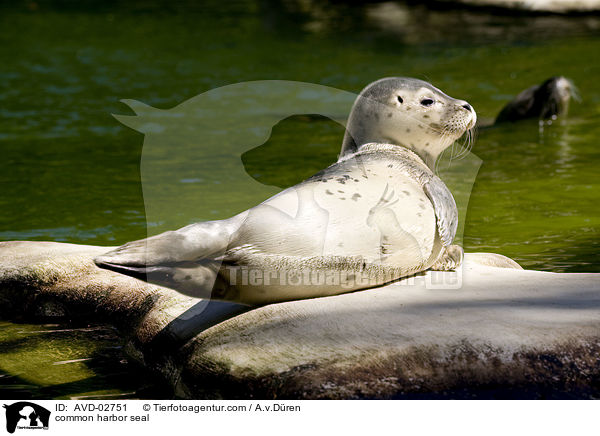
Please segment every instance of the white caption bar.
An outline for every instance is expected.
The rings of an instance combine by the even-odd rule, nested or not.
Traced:
[[[142,434],[186,435],[220,434],[261,435],[345,435],[349,434],[470,435],[543,434],[543,435],[586,434],[591,430],[596,434],[600,403],[596,401],[327,401],[253,401],[249,400],[231,401],[170,401],[138,400],[110,401],[20,401],[3,400],[2,427],[0,434],[80,436]]]

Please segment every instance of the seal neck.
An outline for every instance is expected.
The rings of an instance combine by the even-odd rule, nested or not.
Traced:
[[[405,148],[411,151],[420,157],[427,166],[433,171],[435,171],[435,164],[441,152],[432,152],[428,151],[426,147],[419,147],[416,145],[407,146],[402,144],[393,144],[397,146]]]
[[[371,143],[364,144],[359,147],[359,151],[362,153],[373,153],[384,152],[393,154],[409,158],[417,162],[421,165],[426,166],[425,162],[418,154],[411,150],[403,146],[399,146],[394,144],[388,143],[378,143],[375,142]]]
[[[431,147],[431,152],[429,149],[429,143],[424,144],[416,143],[409,145],[401,144],[391,138],[383,137],[372,140],[361,142],[360,147],[352,136],[346,132],[342,146],[340,155],[340,159],[348,155],[364,149],[367,145],[371,146],[373,144],[385,144],[386,147],[393,147],[402,150],[407,150],[415,154],[424,162],[427,167],[433,171],[435,170],[435,164],[438,158],[445,147],[440,149],[440,147]]]

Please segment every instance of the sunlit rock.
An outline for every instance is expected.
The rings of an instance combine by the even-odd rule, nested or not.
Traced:
[[[195,299],[96,267],[90,259],[110,248],[45,242],[0,242],[0,313],[4,319],[42,320],[48,318],[82,319],[113,324],[128,338],[127,351],[131,357],[168,380],[179,398],[286,398],[519,397],[571,396],[588,398],[598,394],[600,337],[600,274],[561,274],[524,270],[504,256],[489,254],[467,254],[461,273],[429,273],[375,289],[335,296],[270,305],[251,310],[247,306]]]

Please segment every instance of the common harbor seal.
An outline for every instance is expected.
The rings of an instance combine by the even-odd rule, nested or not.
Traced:
[[[524,90],[520,93],[512,100],[504,106],[497,116],[494,124],[506,122],[513,122],[524,119],[535,118],[542,120],[556,119],[556,117],[567,113],[571,97],[578,98],[577,91],[572,81],[562,76],[556,76],[546,80],[541,84],[532,86]]]
[[[95,259],[98,266],[136,277],[197,297],[218,299],[254,305],[330,295],[377,286],[432,268],[453,269],[462,261],[462,249],[451,244],[456,232],[458,219],[456,204],[448,188],[434,173],[435,162],[440,153],[476,124],[476,113],[466,101],[454,99],[425,81],[409,78],[386,78],[372,83],[361,92],[352,109],[339,160],[306,180],[229,219],[197,223],[145,239],[128,243]]]

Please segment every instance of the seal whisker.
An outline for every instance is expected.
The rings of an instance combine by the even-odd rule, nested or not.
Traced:
[[[467,149],[470,143],[470,139],[469,130],[467,130],[462,136],[462,142],[459,149],[457,154],[452,158],[455,160],[460,160],[461,158],[464,154],[465,149]]]
[[[472,145],[472,139],[471,134],[469,129],[465,135],[465,139],[463,143],[462,148],[458,155],[456,157],[457,161],[462,159],[468,154],[471,149]]]
[[[445,143],[446,139],[450,136],[451,132],[449,128],[445,127],[442,132],[441,134],[440,143],[443,144]],[[439,173],[439,166],[442,160],[442,157],[447,150],[449,148],[445,148],[441,156],[437,160],[435,166],[434,172],[437,174]],[[454,145],[455,142],[453,142],[452,145],[451,153],[448,166],[449,166],[452,160]]]
[[[465,141],[463,145],[463,147],[460,153],[456,156],[456,160],[460,160],[465,158],[469,153],[472,149],[474,143],[475,127],[471,127],[473,128],[467,130],[465,134]]]
[[[467,131],[463,136],[464,139],[459,152],[455,157],[456,160],[461,160],[468,152],[469,149],[470,151],[471,139],[470,130],[467,130]]]
[[[451,148],[451,152],[448,164],[448,166],[449,168],[451,164],[454,159],[456,158],[457,154],[455,154],[457,142],[457,140],[455,140],[452,144]]]

